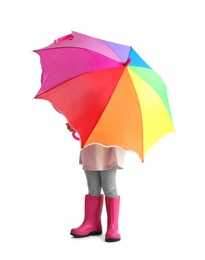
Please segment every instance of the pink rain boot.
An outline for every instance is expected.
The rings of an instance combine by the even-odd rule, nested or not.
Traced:
[[[105,241],[108,242],[115,242],[120,240],[121,238],[121,237],[118,230],[118,225],[119,211],[120,201],[120,197],[116,198],[110,198],[106,197],[105,202],[106,200],[107,219],[108,217],[107,224],[107,231],[105,237]]]
[[[104,196],[103,193],[100,197],[86,195],[85,198],[85,207],[84,220],[82,224],[77,228],[72,228],[70,234],[73,236],[77,238],[85,237],[93,235],[98,235],[102,234],[101,215],[102,211],[103,201]]]

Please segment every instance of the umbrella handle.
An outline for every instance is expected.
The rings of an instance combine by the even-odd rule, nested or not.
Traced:
[[[79,141],[80,139],[80,138],[76,136],[76,132],[74,132],[76,131],[72,132],[72,135],[74,139]]]

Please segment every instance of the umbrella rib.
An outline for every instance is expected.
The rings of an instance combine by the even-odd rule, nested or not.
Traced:
[[[87,138],[87,140],[88,140],[91,134],[95,128],[101,117],[105,110],[113,95],[113,93],[116,91],[113,91],[108,100],[105,106],[104,107],[104,108],[101,113],[100,113],[98,118],[95,124],[91,130]],[[117,79],[116,86],[117,86],[120,79],[126,67],[124,67],[124,68],[119,76],[118,81]]]
[[[142,128],[142,140],[141,138],[142,142],[142,146],[141,150],[142,154],[142,158],[141,158],[144,163],[144,148],[143,150],[144,145],[144,141],[143,130],[143,125],[142,114],[140,102],[136,91],[135,90],[135,94],[139,104],[140,115]],[[134,84],[131,77],[128,69],[127,69],[130,80],[132,82],[133,88],[134,89],[135,89]]]
[[[44,90],[46,91],[41,91],[39,95],[38,92],[35,97],[35,98],[41,95],[42,94],[46,93],[53,90],[54,89],[60,86],[61,85],[65,84],[67,81],[71,81],[81,76],[83,76],[87,74],[99,71],[107,70],[108,69],[112,69],[110,68],[105,68],[103,69],[98,69],[90,71],[85,72],[78,75],[74,76],[59,83],[51,88]],[[111,67],[114,68],[118,68],[116,67]],[[41,88],[43,86],[42,84]]]
[[[113,57],[111,57],[102,53],[103,52],[99,52],[96,50],[94,50],[87,48],[75,46],[62,46],[50,47],[46,49],[39,49],[33,51],[37,53],[43,51],[47,51],[59,49],[67,49],[71,48],[76,49],[81,49],[93,52],[108,58],[116,62],[119,62],[120,64],[124,64],[120,57],[114,52],[114,50],[105,43],[104,44],[107,48],[108,46],[107,50],[108,48],[112,53],[113,55],[114,53],[115,58]]]
[[[118,62],[118,63],[123,65],[124,63],[119,56],[119,55],[116,54],[112,48],[107,45],[105,44],[107,43],[104,43],[105,47],[106,45],[111,52],[112,50],[112,53],[116,55],[114,56],[118,58],[114,58],[97,51],[90,49],[82,47],[74,46],[66,46],[58,47],[60,46],[55,47],[51,47],[47,49],[44,49],[34,50],[34,53],[35,51],[38,55],[38,52],[43,51],[47,51],[59,49],[67,49],[71,48],[76,49],[81,49],[87,51],[92,52],[107,58],[116,62]]]

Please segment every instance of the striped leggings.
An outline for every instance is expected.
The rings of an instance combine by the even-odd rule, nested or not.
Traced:
[[[116,185],[116,171],[117,171],[116,167],[114,167],[108,170],[98,171],[91,171],[85,170],[85,173],[87,181],[88,191],[90,196],[100,196],[101,194],[101,189],[102,189],[106,197],[113,198],[117,198],[118,196]]]

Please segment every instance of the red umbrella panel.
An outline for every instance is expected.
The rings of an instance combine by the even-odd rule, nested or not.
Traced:
[[[171,115],[167,92],[167,88],[160,76],[143,60],[131,46],[110,42],[72,31],[72,34],[62,37],[46,47],[35,51],[40,57],[42,69],[41,86],[35,98],[48,100],[54,107],[58,111],[63,114],[69,123],[76,131],[80,138],[82,148],[91,144],[97,143],[107,147],[112,146],[118,146],[128,150],[135,151],[143,161],[146,153],[160,138],[170,133],[175,131]]]

